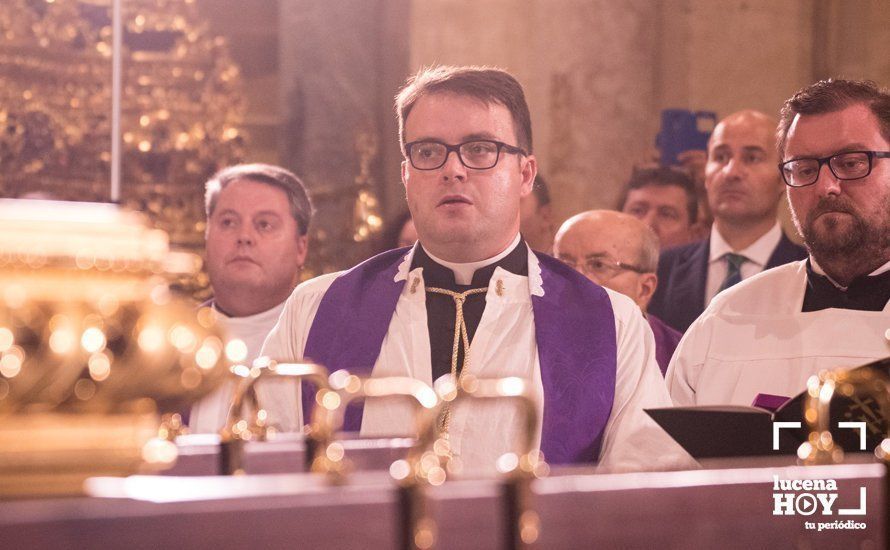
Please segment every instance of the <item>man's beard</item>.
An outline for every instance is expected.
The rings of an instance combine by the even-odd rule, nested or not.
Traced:
[[[820,264],[847,262],[856,264],[872,262],[882,257],[890,246],[890,224],[885,218],[872,225],[859,212],[848,197],[842,196],[821,198],[815,208],[809,212],[802,224],[796,213],[792,212],[795,224],[802,235],[807,248]],[[848,215],[851,223],[844,223],[828,218],[819,220],[820,215],[839,213]]]

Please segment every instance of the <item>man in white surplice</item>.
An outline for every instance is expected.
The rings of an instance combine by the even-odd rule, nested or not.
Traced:
[[[283,168],[264,164],[245,164],[225,168],[207,181],[205,203],[207,219],[206,250],[208,274],[215,297],[208,303],[230,340],[237,339],[244,343],[242,353],[244,362],[248,363],[258,356],[262,343],[279,318],[286,299],[296,286],[308,249],[307,233],[312,208],[306,190],[299,178]],[[293,381],[265,380],[257,386],[258,399],[268,414],[268,423],[282,431],[299,430],[297,387]],[[234,390],[234,382],[228,382],[191,408],[188,421],[191,433],[216,433],[224,426]]]
[[[778,131],[781,168],[795,225],[804,239],[810,259],[770,269],[718,295],[681,341],[667,373],[667,383],[676,405],[750,404],[759,393],[791,397],[805,390],[807,378],[823,369],[854,367],[890,354],[890,159],[890,93],[867,81],[827,80],[805,88],[785,102]]]
[[[336,363],[343,354],[330,341],[361,347],[366,334],[375,328],[355,322],[376,298],[368,288],[395,289],[389,308],[366,325],[383,324],[368,364],[373,376],[409,376],[430,384],[441,375],[459,376],[466,372],[485,378],[519,376],[531,382],[545,428],[540,436],[562,462],[598,459],[602,469],[623,470],[679,467],[693,462],[642,410],[671,405],[656,364],[652,334],[638,308],[626,297],[600,288],[552,258],[535,255],[519,236],[520,198],[530,193],[538,166],[531,150],[530,120],[522,89],[512,76],[501,70],[441,67],[420,72],[401,92],[397,102],[403,150],[402,178],[420,241],[411,248],[384,253],[347,272],[327,275],[302,283],[288,301],[281,318],[264,345],[263,354],[278,360],[330,357],[329,368],[351,368]],[[538,347],[548,329],[535,322],[567,281],[580,286],[579,295],[601,297],[608,316],[591,321],[588,335],[609,334],[611,368],[601,367],[602,381],[555,372],[542,367],[559,362]],[[512,403],[470,403],[454,410],[447,426],[452,451],[470,471],[492,470],[498,456],[514,448],[520,424]],[[601,388],[575,400],[580,409],[608,394],[601,425],[591,433],[573,435],[591,440],[571,449],[547,433],[546,425],[570,422],[581,432],[596,420],[583,416],[547,419],[548,405],[557,410],[546,395],[548,385]],[[366,402],[359,425],[363,436],[412,434],[411,410],[399,402]],[[355,304],[333,305],[335,294],[356,297]],[[354,334],[336,336],[344,323],[354,328]],[[325,308],[343,313],[339,316],[322,313]],[[567,355],[576,342],[564,342]],[[455,333],[471,343],[467,350]]]

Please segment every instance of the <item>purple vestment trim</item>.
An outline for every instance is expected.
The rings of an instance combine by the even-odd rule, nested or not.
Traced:
[[[752,406],[765,409],[771,412],[775,412],[792,398],[789,397],[770,394],[758,393],[752,403]]]
[[[560,261],[546,255],[536,253],[540,264],[544,296],[532,296],[536,338],[544,392],[544,409],[541,448],[548,462],[555,464],[593,462],[597,460],[614,399],[617,364],[617,343],[614,314],[606,291]]]
[[[610,300],[605,291],[559,261],[544,255],[539,255],[544,296],[532,296],[536,337],[544,392],[544,412],[541,448],[549,462],[555,464],[596,461],[614,399],[617,359],[615,323]],[[399,249],[384,253],[364,262],[336,279],[323,297],[308,335],[304,356],[327,367],[331,371],[346,369],[356,374],[369,375],[376,361],[405,281],[393,281],[408,249]],[[344,427],[346,431],[360,431],[362,409],[358,406],[347,411]],[[309,405],[314,399],[314,391],[303,384],[303,418],[308,418]]]
[[[672,357],[683,335],[665,323],[650,312],[647,316],[648,323],[653,333],[655,344],[656,360],[663,376],[665,375]]]
[[[402,248],[385,252],[369,259],[337,277],[326,292],[320,303],[308,335],[303,357],[329,368],[330,373],[344,368],[353,374],[367,376],[371,374],[403,288],[406,281],[394,281],[400,264],[411,248]],[[344,419],[344,430],[358,432],[361,426],[361,403],[348,407]],[[311,384],[302,383],[302,404],[304,421],[308,420],[316,389]]]

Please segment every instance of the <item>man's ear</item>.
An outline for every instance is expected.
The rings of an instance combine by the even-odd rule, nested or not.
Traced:
[[[520,191],[520,197],[524,197],[531,193],[536,175],[537,175],[537,162],[534,155],[529,155],[523,158],[520,165],[520,172],[522,177],[522,181]]]
[[[638,304],[644,312],[648,309],[648,306],[657,287],[658,279],[656,273],[645,273],[640,275],[639,284],[640,291],[638,300]]]
[[[301,235],[297,237],[297,250],[296,257],[297,265],[301,268],[304,266],[308,252],[308,235]]]
[[[408,162],[407,160],[403,160],[401,164],[401,178],[403,185],[403,186],[407,187],[407,180]]]

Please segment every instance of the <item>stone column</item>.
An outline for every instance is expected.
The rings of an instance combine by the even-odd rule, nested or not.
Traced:
[[[715,111],[720,118],[741,109],[750,108],[776,115],[783,101],[794,92],[812,80],[812,42],[813,0],[792,0],[780,2],[769,0],[662,0],[658,6],[661,23],[658,53],[656,60],[658,108],[684,108]]]
[[[605,0],[412,0],[411,66],[415,68],[432,63],[469,64],[492,64],[510,70],[524,86],[531,109],[536,154],[543,173],[551,184],[555,213],[558,220],[587,208],[613,208],[621,183],[627,178],[634,163],[644,158],[653,145],[656,132],[654,82],[652,68],[656,47],[656,13],[648,0],[614,2]]]
[[[313,243],[309,257],[311,272],[318,274],[350,266],[374,253],[371,241],[355,242],[353,214],[358,189],[363,188],[373,192],[382,204],[390,204],[386,196],[399,190],[399,154],[392,105],[397,88],[407,71],[407,36],[401,28],[407,18],[408,0],[346,0],[331,2],[312,0],[280,0],[279,41],[282,116],[281,157],[283,163],[304,178],[312,193],[317,210]]]
[[[890,44],[890,13],[887,0],[861,0],[854,2],[838,0],[814,0],[813,37],[813,80],[831,77],[864,78],[872,79],[885,86],[890,85],[890,58],[887,54],[887,49]]]

